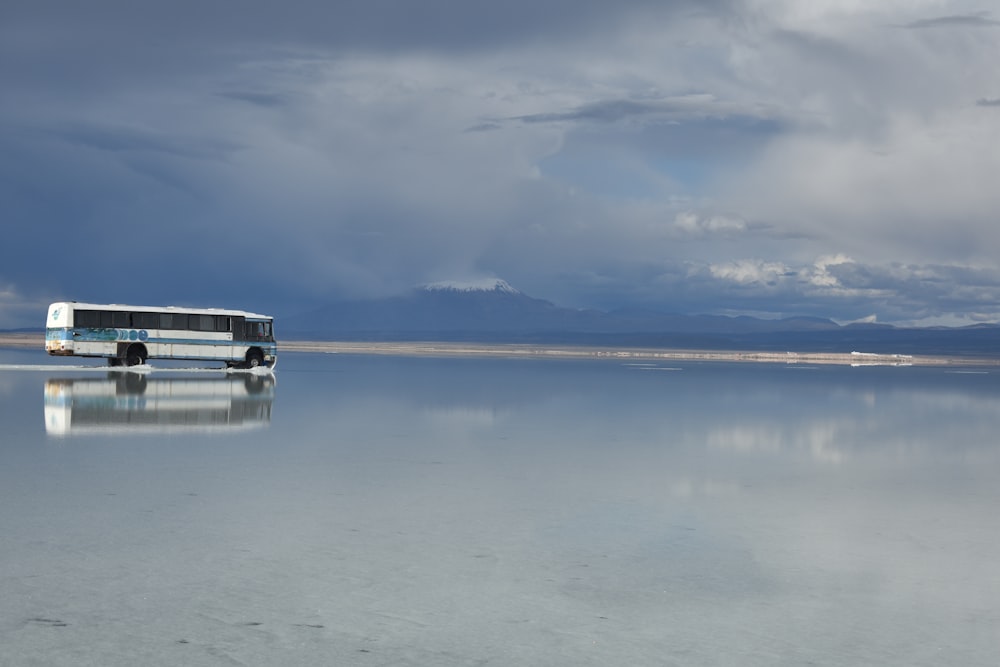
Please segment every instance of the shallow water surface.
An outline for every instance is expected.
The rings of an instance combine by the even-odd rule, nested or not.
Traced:
[[[412,664],[651,665],[994,665],[1000,650],[1000,484],[1000,374],[971,369],[806,367],[800,366],[426,358],[284,354],[274,379],[156,369],[146,374],[73,369],[41,354],[6,350],[0,361],[0,665]]]

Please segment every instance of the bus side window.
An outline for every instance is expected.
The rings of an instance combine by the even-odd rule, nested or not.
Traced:
[[[199,315],[193,314],[189,316],[189,329],[197,331],[215,331],[215,316],[211,315]]]
[[[119,328],[124,329],[128,328],[128,313],[117,310],[102,310],[100,313],[102,329],[114,329]]]
[[[133,324],[136,328],[147,329],[154,329],[158,328],[158,316],[154,313],[135,313],[133,317]]]
[[[80,328],[97,328],[101,326],[99,311],[89,310],[75,310],[73,318],[74,320],[74,326]]]
[[[176,329],[181,327],[179,325],[184,324],[186,329],[187,320],[187,316],[179,316],[172,313],[159,313],[159,329]],[[178,320],[183,317],[184,321],[183,324]]]

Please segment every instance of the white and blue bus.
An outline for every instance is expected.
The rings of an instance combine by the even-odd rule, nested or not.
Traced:
[[[276,361],[277,347],[273,333],[273,317],[236,310],[138,306],[68,302],[58,302],[50,305],[46,322],[46,351],[51,355],[107,358],[110,366],[135,366],[145,364],[148,359],[177,359],[225,362],[227,367],[252,368],[260,366],[273,367]]]

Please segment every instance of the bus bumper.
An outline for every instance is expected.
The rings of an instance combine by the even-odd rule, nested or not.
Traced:
[[[71,341],[62,340],[46,340],[45,348],[49,355],[56,356],[72,356],[74,352]]]

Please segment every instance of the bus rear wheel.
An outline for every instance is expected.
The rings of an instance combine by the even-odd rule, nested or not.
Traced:
[[[247,354],[245,367],[251,369],[259,367],[263,364],[263,359],[262,354],[256,350],[252,350]]]
[[[146,362],[147,356],[145,348],[140,345],[132,345],[127,349],[125,359],[125,365],[130,366],[135,366],[142,365]]]

